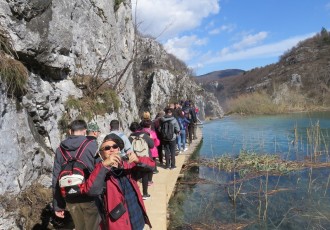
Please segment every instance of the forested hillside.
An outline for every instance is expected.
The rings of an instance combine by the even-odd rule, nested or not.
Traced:
[[[280,57],[278,62],[261,68],[256,68],[239,75],[218,79],[203,85],[203,88],[208,91],[214,92],[220,103],[225,108],[226,112],[255,113],[274,113],[294,111],[328,109],[330,105],[330,33],[324,28],[317,35],[301,42],[296,46],[286,52]]]

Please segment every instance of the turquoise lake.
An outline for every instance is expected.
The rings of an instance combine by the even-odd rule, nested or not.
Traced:
[[[194,166],[186,173],[182,183],[178,184],[176,193],[170,203],[171,220],[169,229],[330,229],[330,168],[308,168],[282,175],[270,176],[260,176],[233,184],[234,179],[239,180],[239,173],[229,173],[212,168],[199,166]],[[200,158],[212,159],[225,154],[233,157],[239,154],[242,150],[259,154],[276,154],[285,160],[293,160],[297,161],[312,160],[318,162],[329,162],[330,128],[330,112],[319,112],[317,113],[298,113],[285,115],[240,117],[229,116],[222,119],[208,122],[203,125],[203,141],[197,154]],[[188,183],[191,181],[203,181],[203,183]],[[235,203],[232,198],[235,193],[237,194]]]

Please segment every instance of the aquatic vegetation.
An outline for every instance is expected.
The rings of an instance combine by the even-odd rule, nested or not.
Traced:
[[[257,175],[263,175],[267,173],[270,175],[274,175],[285,174],[294,171],[302,170],[302,169],[310,167],[317,168],[326,167],[330,167],[330,163],[326,162],[314,162],[307,160],[302,162],[298,161],[294,161],[284,160],[278,155],[263,154],[259,154],[252,152],[245,151],[241,151],[239,155],[235,156],[224,155],[220,157],[212,159],[203,159],[198,162],[199,166],[205,166],[219,169],[228,172],[238,172],[241,178],[254,176]],[[193,161],[188,164],[188,166],[192,166],[197,164],[197,162]]]

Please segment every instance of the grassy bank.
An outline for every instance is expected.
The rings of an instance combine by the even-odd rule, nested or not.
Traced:
[[[324,104],[318,104],[313,101],[307,100],[301,95],[297,93],[292,92],[286,96],[285,100],[280,100],[282,101],[277,103],[274,99],[265,92],[256,92],[252,93],[246,94],[241,95],[236,98],[232,99],[226,101],[226,107],[227,108],[226,114],[239,114],[246,115],[259,114],[257,115],[266,114],[280,114],[285,113],[296,112],[323,111],[330,110],[330,105]]]

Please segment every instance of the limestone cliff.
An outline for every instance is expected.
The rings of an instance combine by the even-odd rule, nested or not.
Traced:
[[[104,114],[95,114],[87,119],[98,123],[104,136],[108,132],[110,120],[116,118],[120,119],[125,132],[130,122],[138,119],[142,111],[146,109],[154,114],[165,106],[171,99],[190,98],[196,102],[203,117],[207,106],[207,115],[222,116],[223,112],[212,94],[205,94],[202,89],[190,80],[186,72],[174,71],[176,65],[167,62],[170,57],[159,44],[151,39],[138,39],[134,32],[130,1],[98,0],[80,0],[76,1],[60,0],[1,0],[0,5],[0,31],[5,31],[12,46],[11,57],[21,62],[28,69],[28,80],[26,90],[23,95],[16,97],[8,94],[8,83],[1,77],[0,110],[1,114],[0,127],[0,159],[0,229],[31,229],[40,217],[41,208],[46,206],[45,200],[31,199],[41,194],[33,189],[38,186],[50,188],[53,156],[53,152],[59,144],[64,134],[61,126],[63,118],[73,119],[81,115],[81,110],[66,106],[69,100],[83,101],[86,94],[86,83],[80,84],[85,79],[97,78],[117,94],[121,105],[116,109],[107,110]],[[31,196],[22,196],[25,190],[32,190]],[[102,102],[102,98],[96,96],[96,100]],[[148,62],[154,63],[147,68]],[[2,41],[0,41],[2,53]]]

